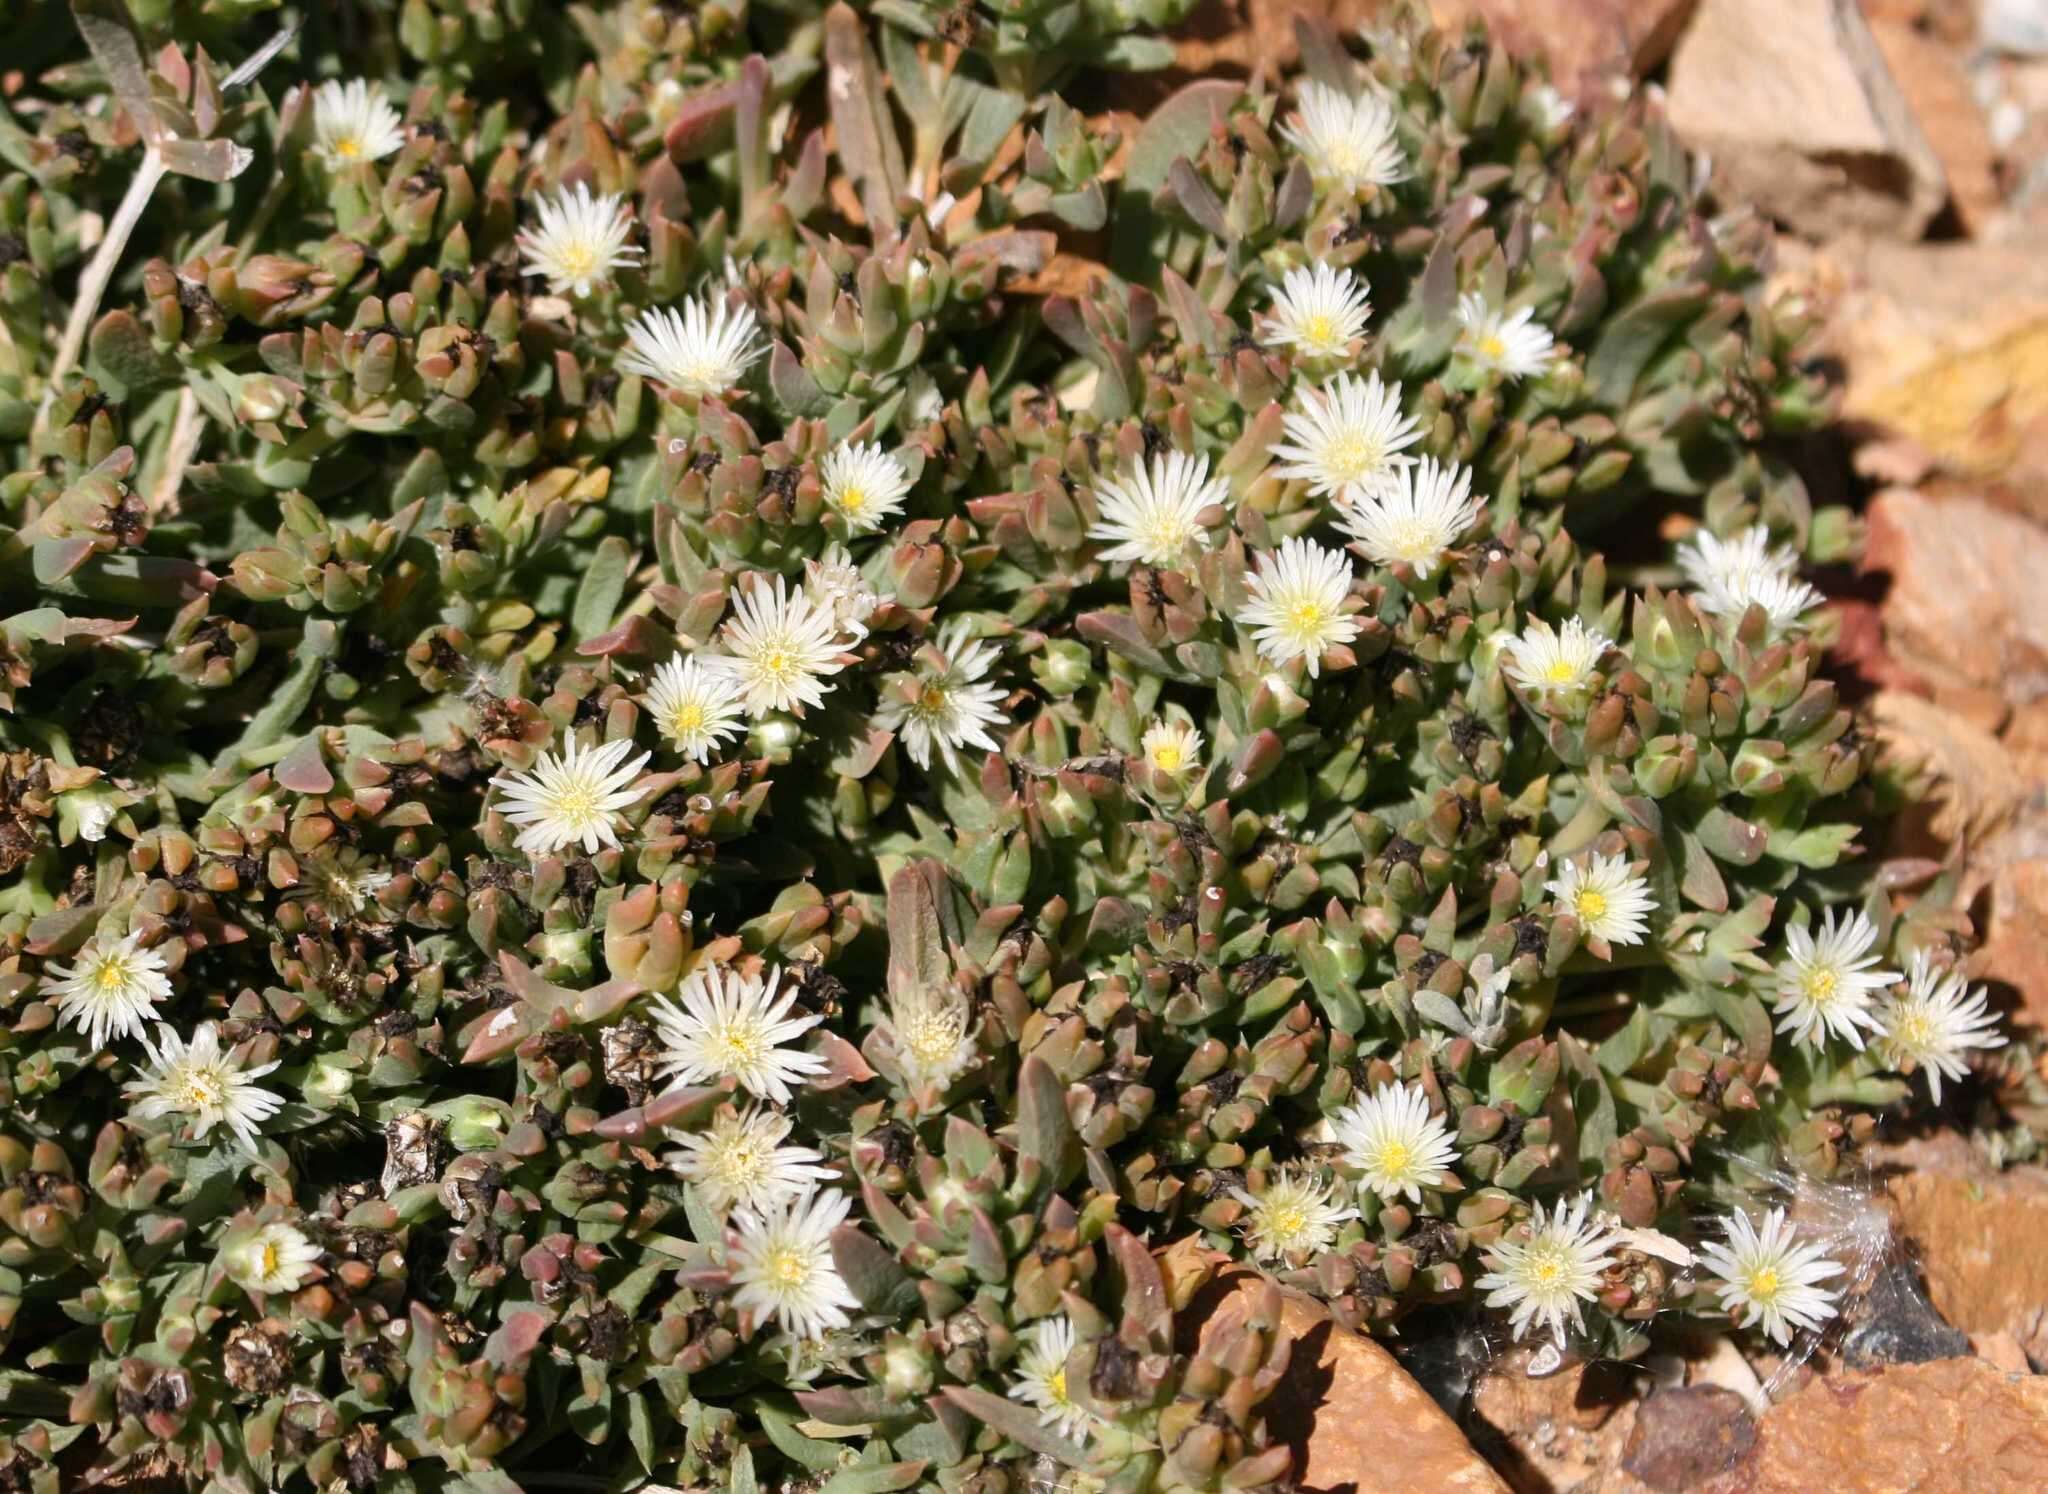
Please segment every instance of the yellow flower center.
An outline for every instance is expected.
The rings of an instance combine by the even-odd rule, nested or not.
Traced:
[[[335,141],[332,148],[335,155],[344,159],[355,159],[361,155],[361,145],[358,139],[352,136],[346,136]]]
[[[1566,659],[1560,658],[1553,661],[1545,670],[1545,679],[1552,684],[1569,684],[1576,680],[1578,673],[1577,665]]]
[[[1297,1206],[1281,1206],[1270,1213],[1268,1219],[1268,1233],[1280,1242],[1298,1237],[1306,1228],[1308,1223],[1306,1211]]]
[[[774,1252],[768,1261],[766,1275],[776,1284],[787,1289],[799,1289],[806,1285],[811,1275],[810,1261],[796,1251],[784,1249]]]
[[[173,1087],[177,1100],[187,1108],[201,1110],[216,1109],[224,1106],[229,1088],[223,1076],[209,1069],[187,1068]]]
[[[1051,1398],[1064,1406],[1069,1400],[1066,1372],[1063,1366],[1052,1371],[1047,1380],[1047,1389]]]
[[[1802,980],[1802,986],[1807,999],[1817,1006],[1825,1006],[1831,1003],[1838,994],[1840,982],[1838,972],[1832,968],[1820,967],[1806,971]]]
[[[589,276],[599,268],[599,257],[594,247],[586,240],[573,240],[561,247],[558,256],[559,266],[565,278],[579,278]]]
[[[920,693],[919,704],[922,710],[927,713],[937,713],[945,708],[947,701],[947,693],[937,681],[925,685]]]
[[[1934,1024],[1926,1012],[1917,1008],[1910,1008],[1896,1016],[1893,1023],[1895,1042],[1907,1049],[1933,1047],[1935,1036]]]
[[[1177,771],[1182,765],[1184,758],[1182,750],[1177,744],[1163,743],[1154,748],[1152,756],[1155,767],[1163,771],[1170,772]]]
[[[732,1072],[755,1063],[762,1057],[766,1046],[762,1041],[759,1032],[748,1026],[726,1026],[711,1034],[706,1044],[707,1050],[718,1058],[725,1071]]]
[[[1582,888],[1576,893],[1575,905],[1577,914],[1582,923],[1590,923],[1603,917],[1608,911],[1609,903],[1606,895],[1590,888]]]
[[[868,506],[869,497],[861,487],[849,484],[839,495],[838,506],[844,514],[851,517],[860,515]]]
[[[1315,351],[1332,351],[1339,347],[1338,328],[1333,318],[1322,312],[1310,316],[1303,322],[1300,335],[1303,342]]]
[[[278,1245],[271,1241],[265,1241],[262,1247],[261,1254],[262,1273],[266,1278],[275,1275],[282,1264],[282,1254]]]
[[[701,730],[704,724],[705,714],[702,705],[697,703],[687,703],[677,707],[671,712],[668,723],[669,734],[679,738],[691,736]]]
[[[1752,1274],[1748,1284],[1748,1293],[1754,1300],[1767,1301],[1776,1297],[1782,1287],[1779,1272],[1772,1268],[1766,1267],[1756,1271]]]
[[[794,672],[794,662],[789,651],[779,647],[771,647],[758,654],[755,661],[757,669],[766,677],[778,683],[786,683]]]
[[[1486,334],[1476,338],[1476,348],[1484,359],[1495,361],[1501,360],[1506,356],[1507,348],[1502,338],[1493,334]]]
[[[1529,1273],[1532,1280],[1538,1287],[1549,1288],[1559,1285],[1564,1278],[1565,1270],[1563,1262],[1554,1255],[1545,1255],[1533,1261]]]
[[[1404,1176],[1414,1165],[1414,1154],[1410,1146],[1398,1140],[1385,1142],[1379,1151],[1378,1170],[1392,1177]]]
[[[579,827],[598,817],[598,796],[589,786],[577,784],[558,789],[549,807],[553,815],[573,826]]]
[[[1305,644],[1316,641],[1331,620],[1331,610],[1318,601],[1304,601],[1295,604],[1289,608],[1286,615],[1291,629],[1297,638]]]
[[[132,972],[126,959],[119,955],[108,955],[97,962],[90,981],[101,993],[111,994],[129,983],[132,977]]]
[[[1323,452],[1324,463],[1333,478],[1339,481],[1357,481],[1376,471],[1385,464],[1385,453],[1382,443],[1374,438],[1355,432],[1340,435],[1328,443]]]

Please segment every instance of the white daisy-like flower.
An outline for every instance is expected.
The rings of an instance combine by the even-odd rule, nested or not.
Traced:
[[[1368,186],[1385,187],[1406,179],[1409,170],[1397,138],[1395,113],[1385,100],[1371,92],[1355,96],[1312,80],[1301,85],[1297,110],[1279,132],[1306,159],[1317,182],[1355,196]]]
[[[1535,1205],[1525,1241],[1502,1240],[1494,1245],[1486,1258],[1495,1269],[1477,1280],[1477,1287],[1490,1290],[1487,1307],[1510,1307],[1513,1336],[1519,1341],[1533,1324],[1550,1330],[1560,1348],[1565,1344],[1567,1319],[1574,1328],[1583,1328],[1582,1302],[1594,1300],[1602,1273],[1615,1262],[1609,1252],[1616,1242],[1612,1225],[1600,1219],[1588,1220],[1591,1196],[1583,1193],[1570,1203],[1560,1200],[1551,1214],[1539,1203]]]
[[[104,1049],[112,1038],[144,1038],[147,1022],[155,1016],[155,1005],[173,994],[165,958],[158,950],[141,948],[142,932],[133,931],[118,939],[97,938],[83,948],[69,968],[51,963],[43,980],[43,991],[56,1002],[60,1023],[78,1028],[93,1049]]]
[[[270,1294],[296,1291],[308,1278],[323,1252],[304,1233],[288,1223],[274,1222],[260,1228],[222,1252],[220,1263],[225,1276],[250,1292]]]
[[[1864,1047],[1864,1031],[1877,1032],[1881,1026],[1873,1007],[1876,995],[1902,978],[1898,972],[1876,969],[1882,956],[1871,952],[1879,931],[1865,912],[1857,911],[1837,922],[1834,910],[1827,911],[1817,936],[1809,927],[1793,925],[1786,930],[1786,958],[1772,970],[1778,987],[1772,998],[1781,1015],[1776,1030],[1792,1034],[1794,1041],[1819,1049],[1830,1036],[1843,1038],[1859,1051]]]
[[[1752,526],[1728,541],[1701,527],[1677,552],[1678,565],[1696,591],[1696,599],[1703,612],[1728,623],[1738,622],[1751,605],[1762,606],[1773,634],[1797,625],[1806,612],[1824,601],[1820,593],[1797,577],[1798,557],[1789,547],[1772,547],[1766,529]]]
[[[572,734],[559,754],[544,750],[528,772],[494,777],[490,783],[504,794],[506,818],[521,827],[515,846],[530,856],[549,855],[579,843],[586,855],[622,846],[614,821],[615,815],[642,797],[634,782],[652,756],[645,752],[628,760],[634,746],[630,738],[584,749]]]
[[[949,771],[959,771],[961,747],[971,745],[988,753],[1001,749],[989,729],[1009,724],[999,706],[1006,692],[1002,686],[984,681],[1002,654],[998,644],[969,638],[973,620],[958,615],[942,626],[935,647],[945,662],[943,670],[927,664],[903,688],[885,691],[874,718],[877,727],[898,733],[910,758],[921,768],[929,768],[935,748]]]
[[[1543,619],[1532,619],[1522,634],[1505,642],[1500,653],[1509,677],[1529,693],[1546,696],[1572,697],[1584,691],[1604,655],[1614,645],[1605,635],[1572,616],[1556,631]]]
[[[1040,1425],[1051,1427],[1070,1439],[1085,1440],[1097,1424],[1097,1417],[1074,1402],[1068,1390],[1066,1367],[1078,1337],[1070,1320],[1063,1316],[1036,1322],[1024,1336],[1024,1346],[1015,1370],[1015,1381],[1007,1390],[1008,1397],[1029,1405],[1038,1411]]]
[[[825,1072],[830,1066],[824,1056],[783,1047],[823,1021],[820,1015],[792,1015],[798,994],[794,988],[777,994],[782,972],[772,969],[765,978],[730,969],[698,967],[684,982],[679,992],[680,1005],[666,998],[655,999],[649,1008],[665,1050],[661,1068],[679,1084],[714,1083],[729,1078],[753,1095],[787,1105],[796,1086]]]
[[[849,1311],[861,1305],[837,1270],[831,1247],[831,1232],[846,1220],[852,1200],[844,1192],[810,1189],[762,1210],[736,1210],[727,1255],[729,1277],[735,1288],[734,1305],[761,1320],[773,1320],[796,1339],[813,1339],[852,1323]]]
[[[1225,479],[1208,477],[1208,457],[1175,451],[1153,456],[1149,462],[1136,465],[1121,478],[1101,477],[1093,487],[1099,516],[1088,537],[1111,546],[1099,555],[1106,563],[1139,562],[1155,566],[1177,565],[1191,548],[1207,548],[1208,536],[1198,517],[1207,507],[1228,505],[1229,489]]]
[[[734,307],[722,296],[707,300],[686,299],[680,312],[663,307],[642,312],[628,330],[628,348],[616,359],[617,370],[661,382],[680,392],[700,396],[722,395],[734,387],[766,349],[757,339],[754,310],[743,304]]]
[[[1881,1003],[1877,1015],[1879,1026],[1878,1049],[1890,1067],[1902,1070],[1915,1065],[1925,1073],[1932,1099],[1939,1104],[1943,1079],[1960,1082],[1969,1070],[1964,1055],[1972,1049],[1993,1049],[2005,1045],[2008,1039],[1997,1031],[1998,1018],[1988,1010],[1985,988],[1969,991],[1962,972],[1937,968],[1924,949],[1916,950],[1909,968],[1906,991]]]
[[[806,560],[806,587],[816,603],[831,613],[838,631],[857,643],[868,635],[868,620],[882,604],[883,598],[870,585],[845,546],[836,543],[828,545],[818,558]]]
[[[1452,1136],[1440,1117],[1432,1115],[1426,1091],[1419,1084],[1385,1085],[1330,1117],[1331,1137],[1344,1148],[1344,1160],[1363,1174],[1362,1183],[1385,1200],[1402,1196],[1419,1203],[1422,1189],[1438,1187],[1442,1176],[1456,1164],[1457,1154]]]
[[[943,1091],[969,1067],[978,1055],[971,1010],[964,996],[949,988],[928,990],[921,988],[896,996],[889,1005],[888,1038],[897,1064],[910,1084],[920,1090],[930,1085]]]
[[[714,1117],[707,1131],[679,1135],[682,1150],[669,1153],[665,1160],[674,1172],[693,1183],[710,1209],[721,1215],[736,1207],[759,1214],[797,1196],[807,1187],[832,1179],[832,1170],[816,1165],[825,1161],[824,1154],[810,1147],[783,1144],[794,1126],[790,1117],[768,1107],[738,1108],[724,1105]]]
[[[1272,1260],[1318,1253],[1334,1243],[1340,1224],[1359,1216],[1356,1209],[1336,1206],[1332,1199],[1333,1184],[1306,1172],[1283,1170],[1272,1175],[1262,1194],[1254,1195],[1242,1188],[1233,1188],[1230,1195],[1248,1209],[1243,1224],[1246,1242],[1258,1258]]]
[[[1363,337],[1371,311],[1366,288],[1350,270],[1319,262],[1311,267],[1298,267],[1287,272],[1267,307],[1264,342],[1270,346],[1288,346],[1307,357],[1334,358],[1348,354],[1352,341]]]
[[[780,574],[770,583],[752,573],[733,599],[733,615],[722,628],[724,654],[703,656],[704,666],[728,671],[737,679],[746,711],[757,719],[779,711],[801,713],[803,708],[821,706],[831,686],[821,682],[842,670],[839,622],[832,607],[822,604],[804,588],[790,589]]]
[[[1647,916],[1657,908],[1645,878],[1633,875],[1627,856],[1594,854],[1587,861],[1568,860],[1559,865],[1559,878],[1544,885],[1556,898],[1561,910],[1575,917],[1588,937],[1620,945],[1642,944],[1648,932]]]
[[[1463,328],[1457,347],[1459,352],[1476,364],[1511,380],[1543,374],[1556,356],[1555,339],[1547,329],[1534,321],[1533,309],[1525,308],[1509,313],[1493,307],[1481,293],[1473,292],[1460,297],[1458,315]]]
[[[1151,723],[1141,740],[1141,752],[1146,763],[1156,770],[1170,776],[1179,777],[1199,767],[1203,739],[1201,733],[1190,724],[1179,720],[1162,719]]]
[[[1449,548],[1478,521],[1486,506],[1485,498],[1471,496],[1471,471],[1456,462],[1441,465],[1426,455],[1420,461],[1383,472],[1369,489],[1350,488],[1339,507],[1339,527],[1359,542],[1375,565],[1407,564],[1421,580],[1431,575]]]
[[[1281,427],[1288,440],[1271,448],[1271,456],[1287,464],[1274,470],[1278,478],[1307,480],[1314,496],[1364,498],[1398,468],[1413,460],[1401,453],[1422,438],[1420,424],[1402,410],[1402,387],[1398,382],[1383,383],[1375,369],[1363,380],[1343,373],[1319,390],[1301,389],[1298,410],[1284,414]]]
[[[616,269],[639,262],[642,252],[628,242],[633,219],[620,194],[592,195],[587,184],[581,181],[538,199],[538,227],[516,235],[526,274],[545,277],[553,294],[585,296]]]
[[[1725,1219],[1727,1243],[1706,1242],[1699,1251],[1707,1266],[1723,1282],[1717,1289],[1725,1310],[1743,1327],[1761,1326],[1769,1340],[1787,1347],[1797,1329],[1814,1329],[1836,1315],[1835,1290],[1820,1284],[1844,1273],[1844,1267],[1827,1257],[1818,1245],[1796,1242],[1796,1231],[1782,1207],[1769,1210],[1760,1231],[1740,1212]]]
[[[387,102],[382,86],[356,78],[347,82],[327,81],[313,94],[315,151],[331,170],[381,159],[403,148],[405,133],[400,113]]]
[[[120,799],[115,795],[105,791],[88,788],[64,794],[62,801],[70,805],[75,815],[79,837],[90,843],[102,842],[122,806]]]
[[[193,1137],[203,1140],[217,1124],[227,1127],[250,1153],[255,1150],[260,1125],[278,1111],[284,1103],[279,1096],[256,1085],[254,1081],[279,1067],[278,1061],[244,1069],[220,1045],[217,1025],[209,1021],[196,1028],[189,1046],[169,1025],[159,1024],[155,1044],[148,1044],[153,1070],[123,1087],[136,1117],[147,1120],[177,1115],[191,1126]]]
[[[745,718],[738,681],[729,670],[706,668],[696,655],[676,655],[657,668],[646,699],[647,708],[658,729],[674,744],[680,753],[702,764],[726,739],[743,731]]]
[[[1259,652],[1272,663],[1283,664],[1297,657],[1305,659],[1310,678],[1319,676],[1321,655],[1329,648],[1352,641],[1360,632],[1357,620],[1343,610],[1355,577],[1346,554],[1299,537],[1286,540],[1278,551],[1257,555],[1254,570],[1245,577],[1252,599],[1238,615],[1237,622],[1250,628]]]
[[[900,512],[912,483],[898,460],[875,443],[843,443],[826,456],[821,469],[821,484],[825,503],[842,516],[854,532],[873,531]]]

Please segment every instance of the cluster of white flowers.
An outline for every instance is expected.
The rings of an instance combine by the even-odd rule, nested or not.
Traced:
[[[1734,624],[1753,606],[1761,607],[1773,635],[1798,624],[1806,613],[1823,600],[1816,590],[1798,578],[1798,556],[1788,547],[1772,547],[1767,531],[1754,526],[1726,541],[1702,527],[1678,549],[1677,558],[1682,572],[1695,590],[1699,609],[1720,620]]]

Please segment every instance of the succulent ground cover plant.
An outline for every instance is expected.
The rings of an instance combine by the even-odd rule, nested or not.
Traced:
[[[2024,1082],[1959,963],[1968,929],[1946,885],[1866,850],[1913,784],[1888,767],[1821,665],[1832,622],[1805,576],[1855,551],[1853,517],[1812,503],[1792,457],[1830,408],[1801,351],[1807,310],[1765,294],[1765,227],[1706,204],[1650,99],[1581,114],[1480,35],[1444,36],[1404,9],[1361,37],[1303,23],[1303,67],[1276,92],[1197,80],[1124,133],[1063,101],[1081,69],[1161,67],[1186,2],[969,5],[388,0],[282,11],[256,0],[78,0],[24,20],[0,147],[0,438],[0,877],[0,1290],[9,1488],[137,1466],[212,1489],[807,1488],[1258,1488],[1289,1476],[1260,1409],[1284,1370],[1283,1287],[1376,1334],[1439,1306],[1565,1354],[1640,1354],[1661,1315],[1732,1320],[1783,1345],[1826,1327],[1842,1271],[1825,1230],[1766,1208],[1770,1168],[1828,1176],[1887,1105]],[[1249,1309],[1189,1345],[1173,1316],[1224,1254],[1266,1273]]]

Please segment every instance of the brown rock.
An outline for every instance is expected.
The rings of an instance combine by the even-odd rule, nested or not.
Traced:
[[[2040,1245],[2048,1236],[2048,1169],[2026,1166],[1994,1171],[1983,1165],[1962,1136],[1945,1133],[1892,1150],[1886,1158],[1907,1168],[1886,1182],[1901,1232],[1917,1245],[1932,1304],[1950,1324],[1970,1334],[2010,1333],[2025,1352],[2039,1356],[2048,1344],[2040,1338],[2043,1314],[2048,1311],[2048,1253]]]
[[[1975,842],[2009,824],[2030,798],[2029,785],[2017,771],[2010,753],[1998,738],[1965,717],[1917,695],[1887,689],[1870,704],[1884,742],[1897,759],[1924,767],[1938,779],[1930,825],[1937,842],[1948,845],[1966,836]]]
[[[1757,1426],[1740,1396],[1719,1387],[1689,1387],[1663,1390],[1641,1404],[1623,1454],[1622,1467],[1652,1488],[1670,1494],[1692,1488],[1735,1467],[1756,1441]]]
[[[1846,370],[1843,416],[1869,433],[1911,442],[1942,470],[1969,478],[2010,481],[2012,505],[2048,516],[2048,511],[2048,324],[2048,260],[2033,245],[1903,244],[1846,238],[1829,244],[1786,283],[1829,304],[1827,345]]]
[[[2048,1377],[2007,1375],[1982,1359],[1958,1358],[1817,1379],[1766,1415],[1740,1486],[1757,1494],[1900,1494],[1978,1494],[2048,1488]]]
[[[1897,660],[1931,678],[1994,689],[2015,703],[2048,695],[2048,590],[2039,580],[2048,570],[2048,533],[2016,516],[1975,499],[1957,498],[1936,502],[1911,491],[1891,489],[1872,501],[1865,568],[1891,575],[1884,613],[1888,646]]]
[[[2002,836],[1993,853],[2018,849],[2020,844],[2039,847],[2034,854],[2002,862],[1987,861],[1985,854],[1973,854],[1968,894],[1985,891],[1986,905],[1981,944],[1971,962],[1972,975],[2016,987],[2035,1026],[2048,1026],[2048,846],[2031,837],[2022,844]]]
[[[1967,46],[1977,38],[1977,0],[1862,0],[1862,12],[1872,23],[1889,22],[1916,28],[1949,45]]]
[[[1291,1291],[1285,1298],[1283,1325],[1294,1341],[1287,1377],[1265,1405],[1269,1431],[1296,1450],[1296,1482],[1306,1490],[1349,1488],[1357,1494],[1404,1494],[1420,1488],[1507,1494],[1507,1487],[1436,1403],[1377,1341],[1339,1326],[1319,1303]],[[1187,1307],[1188,1322],[1207,1322],[1259,1280],[1254,1272],[1230,1268],[1201,1288]]]
[[[1854,0],[1703,0],[1671,59],[1668,116],[1677,133],[1712,157],[1716,181],[1729,199],[1753,203],[1767,213],[1817,238],[1856,230],[1908,240],[1919,238],[1948,197],[1940,162],[1888,68]]]
[[[1429,0],[1433,18],[1446,30],[1461,29],[1476,17],[1484,20],[1506,47],[1521,54],[1545,57],[1560,87],[1582,91],[1611,76],[1641,78],[1666,60],[1692,15],[1697,0]]]
[[[1878,19],[1871,22],[1871,32],[1918,125],[1925,134],[1947,180],[1951,203],[1964,227],[1973,234],[1981,233],[2005,202],[1997,171],[1998,152],[1960,52],[1906,22]]]
[[[2033,1368],[2017,1337],[2009,1332],[1970,1335],[1973,1352],[1996,1368],[2011,1374],[2033,1374]]]
[[[1509,1353],[1474,1386],[1470,1427],[1482,1450],[1517,1490],[1553,1490],[1601,1487],[1599,1479],[1616,1471],[1636,1413],[1632,1372],[1627,1366],[1572,1364],[1552,1375],[1531,1378],[1526,1372],[1531,1351],[1517,1348]]]

